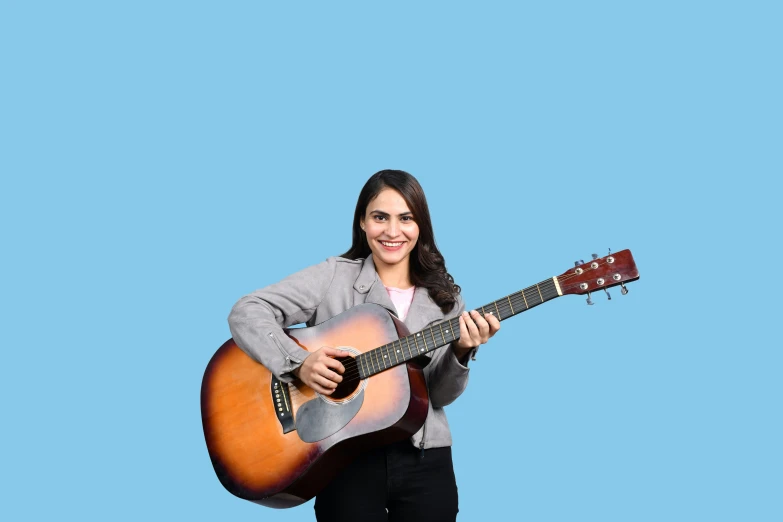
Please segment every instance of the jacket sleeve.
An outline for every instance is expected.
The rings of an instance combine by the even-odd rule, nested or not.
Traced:
[[[469,369],[458,360],[450,344],[433,351],[432,361],[425,367],[424,372],[427,381],[432,407],[441,408],[447,406],[459,397],[468,385]],[[463,298],[458,293],[457,303],[452,311],[447,314],[444,320],[452,319],[459,316],[465,309]]]
[[[319,305],[328,292],[336,270],[336,262],[334,258],[330,258],[322,263],[309,267],[286,278],[279,282],[253,292],[243,297],[234,305],[228,318],[230,331],[236,344],[251,357],[265,366],[277,377],[285,382],[291,382],[294,378],[291,372],[298,367],[310,353],[300,347],[283,332],[283,328],[308,321],[314,314]]]

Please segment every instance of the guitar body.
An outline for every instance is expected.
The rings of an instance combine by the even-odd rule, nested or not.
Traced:
[[[233,495],[267,506],[281,508],[296,506],[310,499],[326,486],[343,467],[364,450],[408,438],[422,426],[428,413],[428,392],[422,369],[427,360],[425,354],[459,339],[459,318],[454,318],[429,326],[411,335],[403,323],[377,304],[361,304],[315,327],[286,330],[287,335],[305,349],[312,352],[324,346],[343,349],[346,355],[338,358],[346,368],[342,381],[330,396],[322,396],[300,382],[283,383],[229,340],[213,356],[205,372],[201,392],[202,421],[209,454],[220,481]],[[580,261],[557,277],[552,277],[476,309],[482,314],[493,313],[497,319],[504,320],[563,295],[588,295],[587,303],[592,304],[590,293],[609,289],[619,285],[623,295],[628,292],[625,283],[639,279],[639,273],[630,250],[623,250],[585,263]]]
[[[364,450],[408,438],[423,425],[428,412],[428,393],[421,365],[415,360],[399,365],[360,381],[358,387],[338,390],[331,397],[321,396],[299,381],[288,384],[280,382],[262,365],[250,358],[230,339],[213,356],[204,374],[201,392],[202,420],[206,442],[213,465],[222,484],[234,495],[269,507],[284,508],[301,504],[313,497],[348,463]],[[406,326],[379,305],[365,304],[353,308],[315,327],[286,330],[287,335],[311,353],[324,345],[346,349],[346,357],[363,353],[407,335]],[[288,424],[280,419],[289,413]]]

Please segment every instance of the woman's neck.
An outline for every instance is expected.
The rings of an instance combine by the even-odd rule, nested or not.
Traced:
[[[374,260],[376,271],[384,286],[402,289],[407,289],[411,287],[410,274],[409,266],[405,263],[400,263],[396,265],[385,265],[382,263]]]

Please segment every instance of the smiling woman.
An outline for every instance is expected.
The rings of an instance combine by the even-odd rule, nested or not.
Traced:
[[[359,195],[353,219],[351,248],[341,256],[348,259],[366,258],[372,254],[376,269],[387,287],[406,288],[412,285],[426,289],[429,295],[445,314],[456,304],[460,289],[446,269],[445,261],[436,244],[426,197],[418,181],[410,174],[397,170],[384,170],[373,175],[367,182]],[[397,251],[396,242],[403,242]]]
[[[455,284],[436,245],[426,199],[417,179],[404,171],[383,170],[370,177],[359,195],[353,220],[351,248],[341,256],[331,258],[240,299],[230,313],[229,324],[236,345],[275,375],[271,386],[280,405],[280,444],[305,456],[304,461],[312,462],[326,455],[336,456],[332,448],[342,448],[339,457],[345,457],[345,437],[357,437],[363,450],[350,455],[357,457],[324,486],[315,486],[306,464],[301,479],[284,476],[281,470],[257,461],[252,474],[278,469],[279,476],[269,478],[277,486],[268,501],[262,492],[259,502],[280,507],[299,504],[317,492],[315,510],[318,521],[455,520],[458,510],[457,490],[451,456],[451,436],[443,408],[462,394],[468,382],[468,356],[500,329],[497,317],[465,312],[459,286]],[[459,339],[441,331],[441,342],[421,338],[422,346],[407,345],[407,358],[402,343],[383,357],[389,361],[360,359],[360,352],[376,346],[377,336],[342,347],[329,332],[317,343],[304,340],[305,333],[282,329],[300,323],[322,328],[362,330],[347,319],[360,308],[375,305],[384,327],[392,335],[386,343],[448,319],[459,317]],[[347,386],[376,373],[370,385]],[[216,462],[219,475],[224,464]],[[308,352],[303,346],[320,347]],[[285,416],[291,402],[291,415]]]
[[[411,286],[409,275],[409,257],[417,243],[419,235],[419,228],[405,200],[399,192],[390,188],[385,188],[368,204],[366,214],[361,217],[360,223],[361,229],[365,232],[367,241],[374,257],[376,269],[386,274],[385,285],[401,288],[407,288]]]

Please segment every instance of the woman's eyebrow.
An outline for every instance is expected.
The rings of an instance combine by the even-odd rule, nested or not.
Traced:
[[[388,213],[381,210],[371,210],[370,214],[377,214],[383,216],[389,216],[389,214]],[[399,216],[412,215],[412,211],[405,211],[407,212],[400,213]]]

